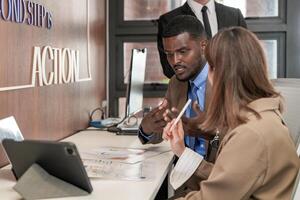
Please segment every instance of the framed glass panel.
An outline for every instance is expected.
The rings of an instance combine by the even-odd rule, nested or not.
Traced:
[[[278,72],[277,71],[277,63],[278,57],[277,53],[278,47],[277,40],[260,40],[262,45],[265,52],[266,57],[267,61],[268,67],[269,78],[272,79],[276,79],[277,77]]]
[[[275,17],[279,16],[278,6],[279,4],[278,0],[215,0],[218,2],[231,7],[239,8],[241,11],[244,17]]]
[[[157,19],[160,15],[176,8],[182,5],[185,1],[186,0],[124,0],[124,21],[131,21],[144,20]]]
[[[133,21],[146,20],[157,19],[161,15],[182,5],[187,1],[185,0],[124,0],[124,21]],[[276,17],[280,15],[278,10],[279,4],[278,0],[215,0],[218,2],[225,5],[232,7],[239,8],[241,11],[244,17]]]
[[[131,50],[134,48],[147,48],[146,68],[145,77],[145,83],[168,83],[169,79],[164,76],[162,68],[160,63],[158,50],[157,49],[156,42],[126,42],[123,44],[124,60],[124,66],[123,70],[124,78],[124,83],[127,84],[128,82],[128,74],[130,66],[131,60]]]

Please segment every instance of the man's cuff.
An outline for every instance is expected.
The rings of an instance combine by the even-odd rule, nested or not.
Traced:
[[[203,159],[203,157],[189,148],[186,147],[183,153],[180,157],[171,173],[170,180],[170,182],[172,186],[175,190],[177,189],[187,181],[194,173],[197,169]]]
[[[143,130],[141,126],[140,125],[138,132],[139,137],[141,140],[143,144],[145,144],[149,142],[153,136],[154,134],[153,133],[149,135],[146,134]]]

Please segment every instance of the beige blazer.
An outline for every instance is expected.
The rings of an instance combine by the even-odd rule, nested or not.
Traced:
[[[293,186],[300,164],[294,144],[289,134],[287,127],[283,125],[280,110],[282,110],[281,106],[280,98],[262,98],[251,103],[248,105],[260,114],[262,118],[258,119],[253,113],[244,113],[250,121],[237,127],[225,135],[220,145],[215,163],[207,180],[202,180],[203,173],[202,170],[203,165],[201,164],[190,179],[189,182],[194,184],[193,189],[197,188],[197,191],[193,191],[189,193],[184,197],[179,199],[200,200],[239,200],[254,199],[277,200],[290,200]]]

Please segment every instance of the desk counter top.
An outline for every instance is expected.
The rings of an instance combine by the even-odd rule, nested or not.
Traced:
[[[131,200],[135,200],[154,199],[159,189],[170,169],[172,164],[174,154],[171,152],[167,152],[147,159],[147,161],[151,161],[154,167],[153,172],[154,175],[152,179],[148,180],[138,181],[112,180],[106,180],[94,178],[90,180],[94,190],[91,195],[78,197],[62,198],[63,199],[99,199],[122,200],[126,199]],[[132,136],[116,135],[113,133],[102,131],[87,130],[89,131],[82,131],[63,140],[75,143],[79,151],[85,151],[106,146],[133,148],[143,148],[152,146],[154,145],[142,145],[137,137],[138,136]],[[21,199],[21,196],[11,188],[17,183],[10,169],[10,165],[0,169],[0,199]],[[167,143],[164,142],[155,146],[161,146],[168,147]]]

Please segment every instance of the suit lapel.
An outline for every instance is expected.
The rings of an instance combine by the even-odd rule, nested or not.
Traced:
[[[179,95],[183,97],[181,98],[179,98],[178,107],[179,112],[184,106],[188,98],[188,82],[185,83],[181,91],[180,89],[179,91],[181,95]],[[187,95],[182,95],[182,94],[186,94]]]
[[[185,15],[191,15],[195,17],[196,17],[196,16],[192,10],[189,6],[187,2],[181,7],[182,9],[182,13]]]
[[[218,26],[218,30],[219,30],[224,27],[224,22],[223,24],[225,17],[226,19],[225,13],[224,13],[222,4],[217,3],[216,1],[215,3],[215,8],[217,19]]]

